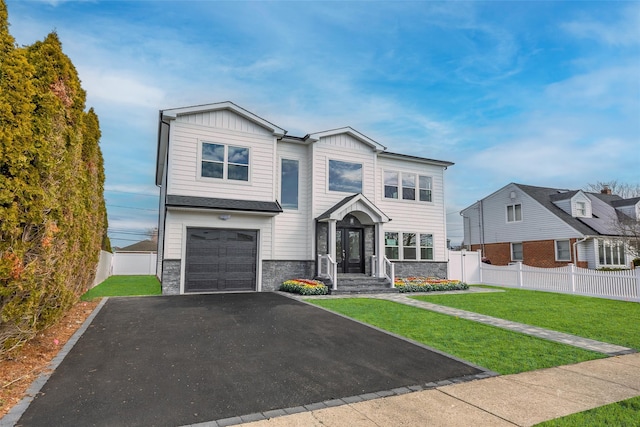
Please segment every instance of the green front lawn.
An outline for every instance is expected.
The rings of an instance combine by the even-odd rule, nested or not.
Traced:
[[[568,364],[605,357],[605,355],[497,328],[491,326],[388,301],[360,298],[345,298],[343,299],[316,299],[307,301],[315,304],[419,342],[447,353],[502,374],[509,374]]]
[[[635,427],[640,425],[640,397],[637,397],[596,408],[545,422],[536,425],[536,427],[597,427],[602,426]]]
[[[134,296],[157,295],[161,295],[161,288],[160,283],[155,276],[141,275],[143,276],[112,276],[97,286],[91,289],[81,296],[81,300],[87,301],[95,298],[117,296]]]
[[[640,350],[640,303],[611,300],[555,293],[502,288],[504,292],[445,295],[429,295],[412,297],[419,300],[466,310],[473,312],[563,332],[587,338],[628,347]]]

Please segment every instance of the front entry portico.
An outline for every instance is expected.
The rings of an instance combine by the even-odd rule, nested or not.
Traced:
[[[330,271],[326,272],[335,282],[334,274],[347,273],[364,273],[377,277],[384,277],[384,233],[382,228],[383,224],[391,220],[363,195],[359,193],[342,200],[317,218],[316,244],[317,252],[320,257],[327,257],[335,267],[335,272]],[[318,265],[318,272],[320,275],[322,266]]]

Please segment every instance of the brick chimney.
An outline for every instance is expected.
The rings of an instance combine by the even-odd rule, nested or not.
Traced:
[[[611,195],[612,193],[611,189],[606,185],[601,189],[601,194]]]

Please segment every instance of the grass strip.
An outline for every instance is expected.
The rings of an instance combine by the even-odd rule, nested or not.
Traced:
[[[637,427],[640,423],[640,397],[633,398],[563,417],[537,424],[536,427],[587,427],[606,426],[629,427]]]
[[[307,300],[314,304],[405,337],[502,374],[509,374],[603,358],[603,354],[589,351],[470,321],[388,301],[360,298],[345,298],[343,299],[327,299]]]
[[[112,276],[97,286],[91,289],[81,296],[81,300],[88,301],[95,298],[117,296],[134,296],[161,295],[161,288],[160,283],[155,276],[149,275],[134,275],[132,276]]]
[[[515,289],[501,288],[504,292],[445,295],[428,295],[412,297],[419,300],[461,309],[513,321],[541,327],[640,350],[640,303],[563,294]]]

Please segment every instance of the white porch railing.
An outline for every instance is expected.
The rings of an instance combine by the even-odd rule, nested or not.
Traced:
[[[318,276],[326,276],[330,278],[332,283],[332,289],[337,291],[337,263],[333,260],[329,254],[318,254],[317,265],[318,263]]]
[[[565,267],[553,268],[541,268],[526,266],[519,262],[513,265],[505,266],[500,266],[481,264],[482,283],[492,285],[522,288],[574,294],[640,302],[640,269],[613,271],[600,271],[581,268],[571,264]]]
[[[381,272],[378,272],[378,262],[377,255],[372,255],[371,260],[371,276],[376,277],[384,277],[391,282],[391,288],[395,288],[394,284],[395,272],[395,267],[393,263],[385,256],[383,258],[383,268]]]

